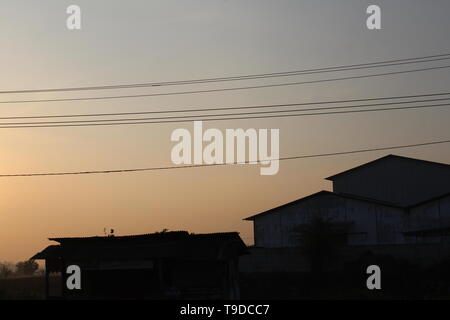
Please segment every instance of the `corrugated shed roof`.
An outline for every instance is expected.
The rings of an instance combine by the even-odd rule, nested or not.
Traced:
[[[153,242],[184,239],[190,235],[187,231],[171,231],[169,232],[161,232],[145,234],[136,235],[114,236],[102,236],[80,237],[53,237],[48,239],[54,241],[61,243],[79,243],[84,242],[99,243],[106,242],[110,243],[125,242]]]
[[[247,248],[237,232],[206,234],[191,234],[184,232],[168,232],[152,234],[130,236],[112,237],[61,238],[52,238],[52,240],[60,242],[60,245],[51,245],[31,258],[33,259],[94,259],[98,260],[107,259],[141,259],[164,258],[199,260],[220,260],[247,253]]]

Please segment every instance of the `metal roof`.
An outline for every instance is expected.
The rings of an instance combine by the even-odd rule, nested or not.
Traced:
[[[72,259],[76,260],[91,259],[97,260],[120,259],[142,259],[165,258],[196,260],[221,260],[247,253],[247,248],[237,232],[202,234],[190,234],[184,231],[113,237],[88,237],[66,238],[52,238],[52,240],[60,242],[60,245],[51,245],[35,255],[30,259]]]
[[[325,178],[327,180],[333,180],[337,177],[357,170],[363,167],[370,166],[381,161],[385,161],[391,159],[401,159],[411,161],[418,162],[429,165],[442,166],[447,168],[450,169],[450,165],[445,163],[436,162],[425,160],[413,158],[406,157],[397,155],[390,154],[374,160],[355,167],[349,169],[336,174]]]

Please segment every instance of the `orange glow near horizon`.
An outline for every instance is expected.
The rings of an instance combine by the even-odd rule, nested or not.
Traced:
[[[450,2],[444,0],[439,7],[404,0],[383,2],[383,10],[399,17],[380,32],[366,33],[364,22],[365,7],[360,1],[351,0],[345,3],[329,0],[324,2],[288,0],[281,2],[265,0],[233,1],[157,1],[77,0],[85,19],[79,32],[66,30],[65,23],[67,1],[49,0],[44,2],[4,0],[0,4],[0,31],[3,35],[0,53],[0,91],[20,89],[54,88],[182,80],[279,72],[407,58],[450,52],[448,41]],[[242,219],[323,189],[331,190],[331,184],[325,177],[386,155],[390,151],[341,156],[281,161],[278,175],[261,177],[258,165],[213,167],[147,172],[68,176],[0,178],[0,262],[25,260],[51,243],[47,237],[103,235],[103,228],[115,229],[117,235],[149,233],[165,229],[204,233],[238,231],[246,243],[252,244],[252,223]],[[170,133],[177,128],[192,129],[192,123],[122,126],[50,128],[0,129],[0,174],[172,166]],[[111,100],[1,104],[0,117],[44,115],[154,111],[280,104],[447,92],[450,81],[450,68],[398,76],[246,90]],[[284,157],[424,142],[449,138],[450,107],[339,115],[205,122],[204,127],[221,129],[280,128],[280,156]],[[48,99],[182,91],[287,82],[330,77],[324,74],[224,83],[83,92],[0,94],[0,101],[31,99]],[[450,145],[438,145],[396,151],[391,153],[434,161],[450,163]],[[403,7],[407,2],[409,15],[405,17]]]

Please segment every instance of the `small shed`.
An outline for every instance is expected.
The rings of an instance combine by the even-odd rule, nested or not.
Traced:
[[[238,233],[191,234],[185,231],[177,231],[127,236],[104,236],[68,238],[49,238],[59,244],[50,246],[33,256],[32,259],[44,259],[46,267],[46,298],[79,299],[239,299],[238,262],[239,256],[247,253],[247,248]],[[68,290],[66,282],[69,275],[66,271],[69,265],[77,265],[81,271],[81,289]]]

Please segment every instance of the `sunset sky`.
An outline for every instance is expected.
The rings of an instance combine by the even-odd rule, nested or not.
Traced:
[[[450,53],[450,2],[446,0],[425,1],[421,0],[368,1],[354,0],[202,0],[130,0],[41,0],[3,0],[0,4],[0,91],[165,81],[277,72],[372,62]],[[280,162],[279,174],[272,176],[260,176],[259,166],[249,165],[95,175],[0,178],[0,261],[14,261],[27,259],[50,243],[47,237],[103,235],[104,227],[115,229],[117,235],[148,233],[168,229],[203,233],[238,230],[245,242],[252,244],[252,224],[242,219],[317,191],[332,188],[325,177],[390,153],[441,162],[450,163],[450,144],[427,147]],[[172,166],[170,155],[174,142],[170,141],[171,132],[178,128],[192,129],[192,123],[87,127],[0,129],[0,174]],[[239,106],[365,98],[434,93],[450,91],[450,68],[392,76],[250,90],[109,100],[61,102],[0,104],[0,117],[52,114],[118,112]],[[321,116],[205,122],[204,128],[280,128],[280,156],[289,156],[408,144],[450,139],[450,108],[443,108]],[[332,77],[326,75],[267,79],[221,84],[81,92],[0,94],[0,101],[150,93],[275,83]],[[69,32],[66,27],[66,8],[72,4],[80,5],[82,12],[82,30]],[[382,31],[366,29],[366,7],[376,3],[381,7]],[[426,64],[428,66],[450,65],[450,61]],[[355,74],[374,73],[378,70],[363,71]]]

